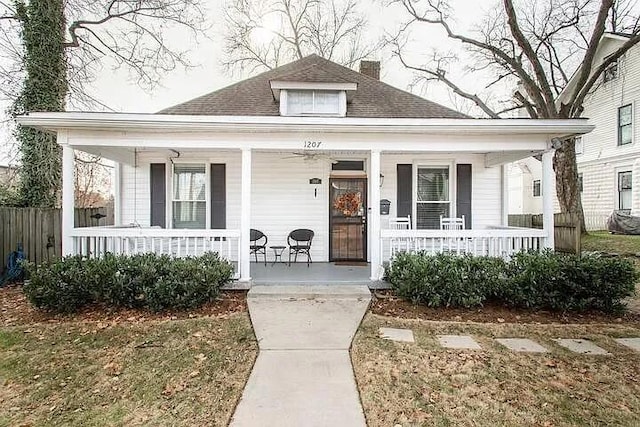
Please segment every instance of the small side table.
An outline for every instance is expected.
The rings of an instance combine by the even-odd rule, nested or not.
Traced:
[[[286,248],[286,246],[270,246],[274,253],[274,260],[272,263],[272,267],[276,262],[285,263],[282,259],[282,255],[284,251]]]

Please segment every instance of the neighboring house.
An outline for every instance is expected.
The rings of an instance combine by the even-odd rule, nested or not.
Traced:
[[[640,44],[632,48],[604,73],[598,85],[585,100],[583,114],[596,129],[589,134],[579,137],[576,142],[577,164],[582,187],[582,202],[588,230],[605,229],[607,217],[615,210],[620,210],[640,216],[640,128],[637,124],[640,119]],[[540,197],[536,195],[534,185],[541,175],[541,166],[539,161],[528,159],[511,166],[510,183],[514,195],[509,204],[511,213],[541,213]],[[594,68],[628,39],[624,34],[604,34],[596,53]],[[571,93],[576,82],[572,79],[557,101],[561,102]],[[529,169],[530,174],[520,173],[521,169]],[[522,190],[522,202],[517,198]],[[520,180],[522,185],[517,189]]]
[[[541,153],[544,172],[542,186],[552,188],[551,138],[588,132],[593,128],[584,120],[508,120],[474,119],[379,81],[379,62],[365,62],[368,76],[313,55],[154,114],[90,113],[86,112],[34,113],[17,118],[20,124],[55,131],[63,148],[63,210],[70,210],[73,204],[73,149],[92,153],[117,162],[115,205],[116,224],[122,227],[74,229],[72,217],[64,215],[62,252],[98,255],[106,251],[126,252],[157,251],[186,255],[214,249],[237,264],[237,277],[243,281],[251,281],[251,272],[265,267],[251,263],[250,229],[259,229],[269,237],[268,245],[286,245],[288,232],[301,227],[315,232],[310,252],[314,262],[347,261],[369,262],[371,280],[381,279],[382,265],[397,249],[468,252],[504,256],[521,249],[553,247],[552,198],[545,197],[545,227],[541,230],[507,230],[506,163]],[[440,217],[465,217],[465,231],[440,230]],[[389,229],[389,218],[411,216],[412,230]]]

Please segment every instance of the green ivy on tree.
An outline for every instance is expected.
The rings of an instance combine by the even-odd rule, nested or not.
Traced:
[[[24,64],[26,75],[22,90],[12,109],[13,117],[33,111],[64,111],[67,90],[67,66],[64,48],[64,38],[65,24],[63,0],[18,0],[16,4],[17,17],[21,24],[21,34],[24,51]],[[56,207],[61,186],[61,150],[57,144],[55,134],[31,128],[18,126],[16,136],[20,146],[22,165],[20,176],[19,196],[23,205],[35,207]]]

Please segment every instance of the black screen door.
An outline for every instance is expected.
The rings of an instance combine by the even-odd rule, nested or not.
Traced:
[[[366,178],[331,178],[330,183],[330,204],[329,208],[330,214],[330,261],[366,261],[367,251],[367,226],[366,221],[367,209],[366,198],[367,182]]]

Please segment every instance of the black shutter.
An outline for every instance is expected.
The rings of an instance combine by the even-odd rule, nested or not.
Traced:
[[[211,171],[210,175],[211,183],[211,229],[226,229],[226,164],[211,164]]]
[[[457,174],[456,177],[456,208],[457,216],[460,217],[464,214],[465,220],[465,229],[470,229],[472,222],[472,164],[457,164],[456,169]]]
[[[151,203],[151,226],[159,226],[165,229],[166,225],[166,165],[163,163],[153,163],[150,165]]]
[[[397,164],[397,198],[396,217],[404,217],[412,215],[412,164]],[[411,221],[415,223],[415,220]]]

